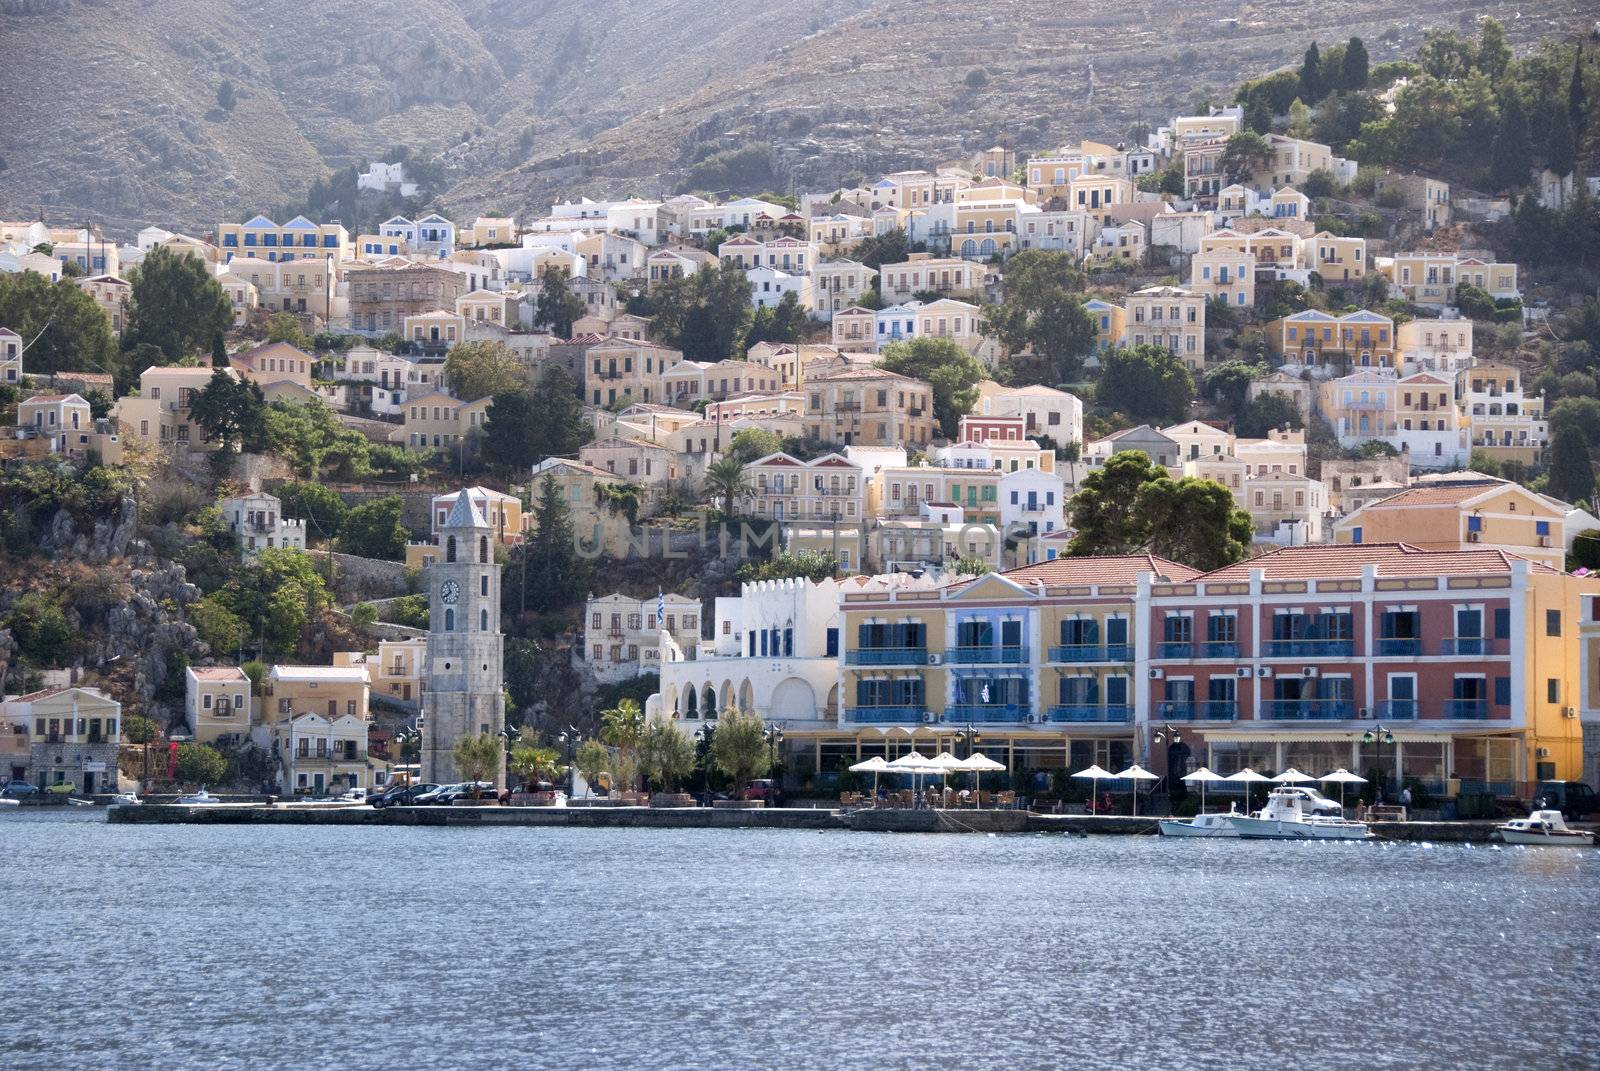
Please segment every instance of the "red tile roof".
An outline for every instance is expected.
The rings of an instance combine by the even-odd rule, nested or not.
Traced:
[[[1200,579],[1207,581],[1248,580],[1253,570],[1261,570],[1266,578],[1276,580],[1339,577],[1358,578],[1366,565],[1375,565],[1379,576],[1388,577],[1510,573],[1515,563],[1528,560],[1497,549],[1427,550],[1405,543],[1376,543],[1372,544],[1316,545],[1284,548],[1204,574]],[[1554,573],[1559,572],[1542,564],[1529,561],[1535,571]]]
[[[1176,580],[1187,580],[1199,575],[1198,571],[1178,563],[1152,555],[1138,555],[1078,557],[1063,557],[1013,569],[999,574],[1018,583],[1040,583],[1048,585],[1102,583],[1130,583],[1146,572]]]
[[[1373,504],[1369,508],[1413,507],[1463,504],[1488,492],[1515,485],[1496,479],[1486,478],[1482,480],[1449,481],[1411,487]]]

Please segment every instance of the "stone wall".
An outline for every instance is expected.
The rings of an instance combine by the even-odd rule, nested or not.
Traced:
[[[321,550],[311,550],[307,553],[318,560],[319,568],[326,575],[326,560],[331,558],[333,563],[335,600],[342,605],[400,596],[408,593],[403,562],[374,559]]]

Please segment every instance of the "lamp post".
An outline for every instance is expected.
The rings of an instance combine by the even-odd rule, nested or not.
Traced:
[[[575,795],[575,784],[576,772],[573,765],[576,746],[582,742],[582,735],[570,724],[568,730],[559,734],[557,738],[558,742],[564,744],[567,752],[569,781],[569,797]]]
[[[1365,732],[1362,737],[1362,743],[1376,743],[1375,753],[1379,771],[1381,776],[1382,748],[1383,743],[1395,745],[1395,738],[1392,732],[1379,723],[1372,729]],[[1395,774],[1395,780],[1398,781],[1398,769]]]
[[[1158,745],[1165,744],[1169,749],[1170,756],[1170,748],[1181,743],[1182,738],[1178,730],[1169,724],[1164,724],[1163,727],[1154,732],[1151,739],[1152,744]],[[1170,782],[1171,773],[1170,760],[1163,776],[1163,781]],[[1146,762],[1151,761],[1151,754],[1147,751]],[[1170,791],[1172,786],[1168,782],[1166,788]]]
[[[709,776],[710,771],[707,750],[707,746],[710,735],[706,726],[701,726],[695,730],[692,737],[695,741],[697,762],[703,763],[702,774],[702,780],[704,791],[704,805],[708,807],[712,804]]]
[[[773,789],[771,794],[774,798],[778,793],[782,773],[775,769],[781,766],[781,745],[784,737],[784,733],[781,725],[774,725],[766,728],[762,734],[772,751],[772,764],[778,776],[773,777]],[[776,801],[768,799],[769,806]]]

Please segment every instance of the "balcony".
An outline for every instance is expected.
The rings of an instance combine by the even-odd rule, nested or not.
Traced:
[[[1376,706],[1376,717],[1380,720],[1388,721],[1415,720],[1419,714],[1417,700],[1399,699],[1381,700]]]
[[[1018,665],[1026,662],[1026,648],[1019,646],[998,647],[986,646],[977,647],[969,646],[959,646],[947,650],[945,658],[948,663],[965,665],[980,664]]]
[[[1454,637],[1441,640],[1440,652],[1441,656],[1468,656],[1479,657],[1506,654],[1503,641],[1481,637]]]
[[[1046,713],[1047,720],[1053,723],[1083,723],[1126,724],[1132,721],[1133,707],[1126,705],[1108,705],[1103,707],[1096,704],[1062,704],[1049,707]]]
[[[1236,641],[1204,641],[1199,644],[1197,657],[1205,659],[1237,659],[1240,655],[1240,647]]]
[[[1091,663],[1102,662],[1125,663],[1133,660],[1133,650],[1131,645],[1123,644],[1076,644],[1050,647],[1048,651],[1048,661],[1060,663]]]
[[[1205,701],[1164,701],[1159,704],[1157,710],[1159,719],[1170,721],[1231,721],[1237,719],[1237,709],[1235,701],[1225,700],[1207,700]]]
[[[924,707],[918,706],[864,706],[847,708],[848,720],[860,724],[911,724],[923,722]]]
[[[925,665],[928,661],[928,651],[924,648],[859,648],[846,651],[846,664],[861,666],[890,666]]]
[[[1354,650],[1354,641],[1349,639],[1282,639],[1266,641],[1263,657],[1274,658],[1306,658],[1315,659],[1352,657]]]
[[[1444,701],[1442,713],[1444,718],[1458,720],[1486,720],[1489,716],[1487,702],[1481,699],[1452,699]]]
[[[1030,712],[1030,707],[1026,705],[970,704],[958,704],[947,707],[944,713],[944,721],[949,722],[996,723],[1013,724],[1025,722]]]
[[[1346,720],[1354,717],[1356,711],[1349,700],[1323,699],[1303,700],[1269,700],[1263,703],[1263,717],[1269,720]]]
[[[1421,654],[1421,641],[1417,638],[1392,638],[1381,638],[1376,641],[1377,655],[1381,657],[1398,657],[1417,656]]]
[[[1193,657],[1194,644],[1190,641],[1168,641],[1158,644],[1158,657],[1162,659],[1185,659]]]

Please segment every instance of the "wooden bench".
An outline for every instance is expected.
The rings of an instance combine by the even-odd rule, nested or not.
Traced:
[[[1374,805],[1368,809],[1368,821],[1397,821],[1402,822],[1407,821],[1407,808],[1400,806],[1380,806]]]

